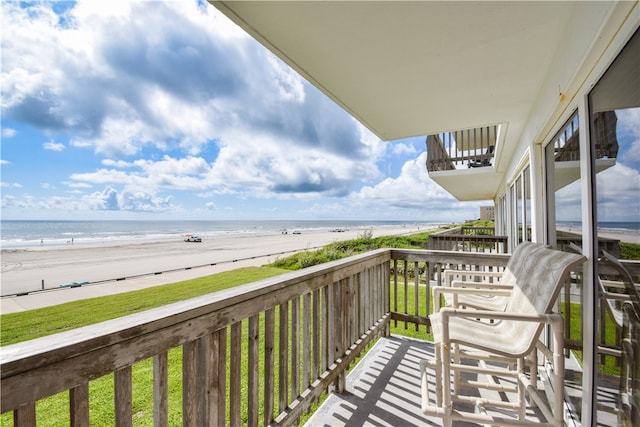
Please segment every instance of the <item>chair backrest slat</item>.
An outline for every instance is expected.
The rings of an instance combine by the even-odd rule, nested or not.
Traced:
[[[525,242],[520,245],[510,260],[508,266],[514,274],[516,281],[511,297],[506,306],[505,311],[539,314],[549,313],[566,277],[572,269],[584,260],[583,255],[559,251],[540,244]]]

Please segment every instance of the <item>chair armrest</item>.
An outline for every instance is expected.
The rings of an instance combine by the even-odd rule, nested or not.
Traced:
[[[534,322],[553,323],[559,320],[563,320],[561,315],[556,313],[546,313],[530,314],[515,312],[499,312],[484,310],[461,309],[447,308],[443,308],[439,311],[443,317],[456,317],[480,319],[480,318],[489,319],[494,319],[518,321],[529,322]]]
[[[604,288],[612,288],[616,289],[625,290],[624,283],[620,281],[602,280],[600,280]],[[634,286],[640,291],[640,284],[634,282]]]
[[[554,313],[546,313],[529,314],[513,312],[499,312],[483,310],[457,309],[451,308],[444,308],[439,311],[442,324],[442,342],[446,347],[449,343],[449,319],[454,317],[480,319],[504,320],[522,322],[531,322],[551,324],[555,338],[561,341],[564,333],[564,320],[560,314]]]
[[[452,278],[456,275],[461,275],[473,277],[495,277],[500,278],[503,274],[503,272],[481,272],[458,270],[449,270],[444,270],[444,280],[445,286],[449,286],[452,281]]]
[[[433,293],[434,312],[441,311],[440,298],[442,294],[451,294],[458,295],[463,294],[470,295],[493,296],[507,296],[511,295],[511,289],[506,288],[502,289],[488,288],[484,289],[438,286],[432,287]]]
[[[513,289],[513,285],[502,284],[498,283],[475,282],[465,281],[454,281],[450,283],[450,288],[462,288],[467,287],[479,289]]]

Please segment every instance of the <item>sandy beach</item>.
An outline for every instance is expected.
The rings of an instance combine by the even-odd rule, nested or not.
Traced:
[[[181,281],[243,267],[264,265],[299,251],[316,249],[333,242],[358,238],[365,231],[361,229],[341,232],[318,231],[299,234],[233,235],[206,238],[200,243],[189,243],[181,240],[169,241],[86,246],[78,245],[49,248],[2,250],[2,273],[0,313],[4,314],[59,304],[70,301],[131,291],[142,288]],[[414,227],[385,227],[371,230],[373,236],[410,234],[427,230]],[[61,288],[59,284],[67,284],[73,282],[90,282],[82,286]]]
[[[80,245],[23,249],[2,250],[0,314],[4,314],[38,308],[83,299],[126,292],[142,288],[177,282],[244,267],[264,265],[296,252],[316,249],[333,242],[358,238],[365,230],[359,229],[340,232],[316,231],[299,234],[231,235],[206,238],[200,243],[188,243],[181,240],[95,245]],[[372,236],[412,234],[428,229],[407,226],[371,228]],[[640,245],[640,233],[605,232],[601,236]],[[89,282],[79,287],[59,287],[72,282]],[[565,231],[578,232],[567,228]]]

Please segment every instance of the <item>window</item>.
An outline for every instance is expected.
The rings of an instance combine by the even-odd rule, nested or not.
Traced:
[[[620,246],[625,242],[634,242],[640,230],[640,131],[638,125],[640,121],[640,32],[637,31],[590,93],[589,100],[591,167],[595,175],[594,201],[596,222],[593,227],[597,240],[596,251],[605,250],[617,258],[624,258]],[[620,323],[608,320],[603,314],[623,305],[613,303],[612,299],[597,298],[597,312],[593,314],[597,336],[597,370],[594,374],[599,391],[606,388],[617,390],[616,396],[624,396],[632,405],[623,407],[617,400],[613,402],[618,415],[614,416],[600,409],[597,413],[598,425],[637,425],[640,420],[640,368],[626,370],[625,354],[630,351],[637,362],[640,351],[640,335],[636,332],[640,327],[640,323],[634,315],[623,316]],[[595,262],[593,276],[614,282],[621,278],[599,266]],[[609,399],[598,393],[597,407],[612,407]],[[597,288],[600,296],[605,297],[604,289]],[[593,257],[599,256],[597,251]]]
[[[580,182],[581,175],[580,164],[579,129],[578,113],[577,110],[557,133],[545,148],[546,176],[546,188],[548,217],[547,224],[547,242],[561,249],[567,247],[569,243],[581,244],[581,210],[582,196]]]

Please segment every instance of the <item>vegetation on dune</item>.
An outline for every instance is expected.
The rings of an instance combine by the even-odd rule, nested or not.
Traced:
[[[640,245],[630,243],[620,242],[619,244],[621,252],[621,259],[630,260],[640,260]]]
[[[369,251],[382,248],[402,248],[425,249],[426,247],[429,235],[436,230],[407,235],[394,235],[374,237],[371,230],[364,230],[356,239],[336,242],[327,245],[320,249],[313,251],[303,251],[284,258],[278,258],[270,265],[273,267],[291,270],[296,270],[355,255]]]

